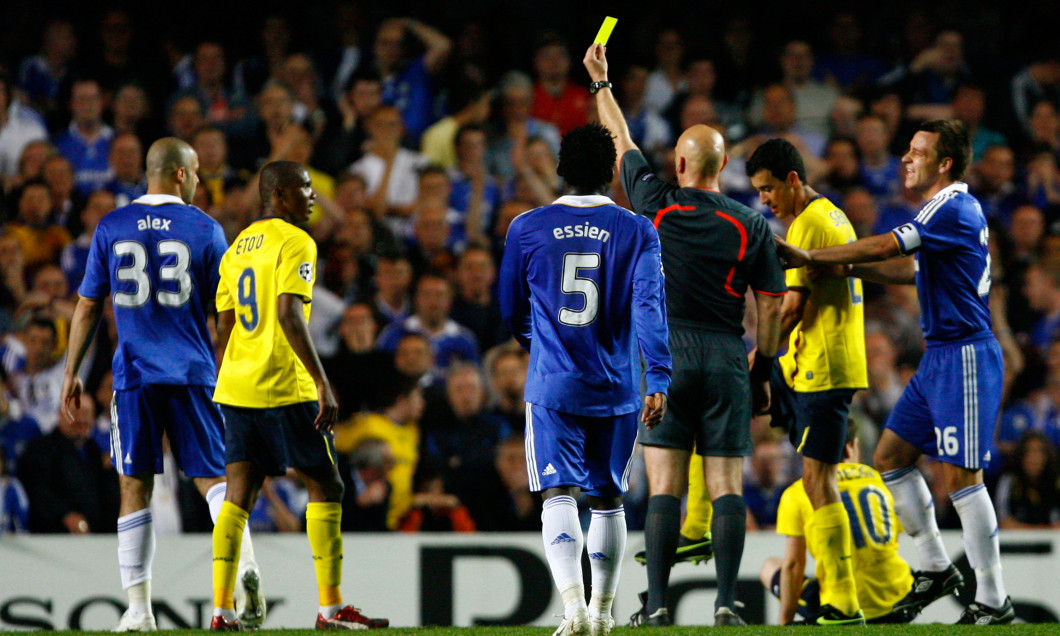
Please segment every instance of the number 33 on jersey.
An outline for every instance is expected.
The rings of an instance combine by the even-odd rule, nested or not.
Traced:
[[[309,321],[317,252],[316,244],[306,232],[280,218],[264,218],[252,224],[239,235],[225,254],[220,264],[220,281],[216,294],[218,312],[234,310],[235,322],[223,359],[214,399],[217,403],[246,408],[269,408],[317,400],[317,392],[311,377],[292,349],[278,322],[278,297],[282,294],[292,294],[303,298],[305,319]]]

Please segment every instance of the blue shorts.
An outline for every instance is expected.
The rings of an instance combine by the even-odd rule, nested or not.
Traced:
[[[638,411],[616,416],[594,417],[564,413],[528,403],[526,407],[525,444],[530,491],[538,492],[557,487],[571,486],[578,487],[587,495],[599,497],[618,497],[628,488],[628,479],[637,437]]]
[[[172,385],[142,385],[133,389],[115,391],[112,404],[111,452],[113,463],[120,475],[162,474],[163,470],[163,433],[167,436],[178,466],[189,477],[219,477],[225,475],[224,456],[224,426],[220,411],[212,400],[213,387]]]
[[[968,469],[977,470],[989,465],[995,424],[1000,411],[1003,374],[1003,361],[999,343],[991,336],[977,341],[928,347],[914,376],[903,392],[888,419],[886,427],[927,455]]]

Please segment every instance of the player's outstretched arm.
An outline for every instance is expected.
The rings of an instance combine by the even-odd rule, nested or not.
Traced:
[[[804,537],[788,536],[786,543],[786,553],[780,572],[780,614],[779,621],[781,625],[787,625],[792,623],[796,614],[805,576],[806,558],[806,542]]]
[[[650,429],[661,422],[666,410],[666,396],[670,383],[672,371],[672,359],[668,345],[668,328],[665,310],[665,282],[662,272],[661,248],[655,231],[646,220],[641,220],[647,234],[646,248],[640,253],[634,270],[632,304],[632,316],[636,331],[639,346],[647,366],[645,373],[646,395],[641,416],[642,422]]]
[[[330,431],[336,422],[338,410],[338,405],[327,377],[313,344],[303,310],[304,300],[301,296],[285,293],[279,295],[277,304],[279,324],[296,355],[308,371],[317,387],[318,395],[319,412],[314,424],[320,432]]]
[[[620,163],[622,157],[627,151],[638,149],[633,141],[621,110],[610,88],[600,88],[595,95],[600,123],[610,130],[614,136],[617,155]],[[600,44],[592,44],[582,60],[589,74],[592,82],[608,81],[608,66],[604,46]]]
[[[71,322],[68,349],[60,401],[63,414],[69,419],[73,420],[73,408],[80,408],[80,397],[83,390],[82,382],[78,376],[83,360],[102,315],[104,304],[103,300],[79,297]]]
[[[898,284],[913,285],[917,281],[913,256],[901,258],[895,258],[878,263],[852,265],[850,275],[869,281],[885,284]]]
[[[751,371],[752,406],[754,415],[764,414],[769,411],[771,400],[769,385],[769,379],[773,362],[779,348],[780,341],[782,296],[756,292],[755,297],[758,320],[757,325],[756,352]]]
[[[902,255],[897,239],[891,232],[864,238],[847,244],[811,250],[797,248],[776,236],[777,252],[786,268],[800,267],[811,264],[855,264],[882,261]]]

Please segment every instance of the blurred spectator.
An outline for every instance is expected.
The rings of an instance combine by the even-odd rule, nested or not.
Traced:
[[[484,128],[476,124],[470,124],[461,127],[456,133],[454,144],[456,159],[455,165],[448,171],[451,183],[450,206],[463,213],[464,221],[464,233],[468,242],[484,242],[486,238],[485,232],[493,225],[500,202],[500,189],[494,177],[490,174],[486,163],[487,135]]]
[[[48,187],[52,203],[51,207],[50,220],[63,227],[73,234],[81,231],[79,214],[87,198],[76,189],[73,167],[70,162],[61,155],[56,154],[46,157],[41,166],[41,178]]]
[[[879,215],[876,200],[867,189],[860,187],[853,187],[847,190],[845,197],[841,198],[842,208],[859,237],[863,237],[886,232],[894,228],[888,228],[878,231],[879,223]]]
[[[925,120],[949,117],[950,113],[948,107],[958,86],[970,79],[971,73],[964,58],[963,37],[959,31],[948,29],[938,33],[931,45],[918,52],[911,62],[896,73],[888,76],[883,82],[896,84],[902,91],[908,104],[908,117],[915,120]]]
[[[329,89],[332,99],[337,103],[341,102],[343,94],[351,84],[350,79],[355,73],[364,68],[365,51],[361,47],[360,30],[361,26],[360,5],[352,0],[345,0],[337,4],[333,24],[338,40],[333,47],[324,49],[316,58],[321,62],[324,77],[331,78]],[[280,55],[274,55],[278,59]]]
[[[435,91],[432,78],[443,70],[451,50],[452,44],[450,39],[440,31],[412,18],[390,18],[382,22],[377,29],[373,48],[375,69],[383,79],[383,102],[398,109],[412,145],[418,145],[420,136],[433,121]],[[425,53],[417,59],[408,59],[406,41],[410,35],[416,38],[425,49]]]
[[[952,114],[954,118],[963,122],[967,127],[973,150],[973,161],[979,161],[990,146],[1005,146],[1007,143],[1004,135],[982,124],[985,119],[987,102],[985,90],[981,86],[966,83],[958,87],[951,103]]]
[[[744,496],[747,506],[749,529],[766,530],[775,528],[777,521],[777,512],[782,493],[793,481],[785,473],[784,469],[787,459],[783,449],[779,443],[770,439],[756,442],[749,464],[750,472],[745,481]]]
[[[494,294],[494,285],[496,278],[496,266],[489,250],[480,246],[470,246],[459,256],[454,276],[457,292],[450,315],[458,323],[469,329],[475,336],[481,350],[485,351],[510,338],[501,318],[499,305]]]
[[[673,28],[662,29],[657,35],[655,43],[655,57],[657,65],[649,74],[646,81],[644,104],[647,108],[657,113],[662,113],[668,108],[675,95],[686,87],[682,64],[684,52],[684,43],[679,31]]]
[[[1039,147],[1047,147],[1054,153],[1060,152],[1060,117],[1057,106],[1052,101],[1042,100],[1034,104],[1030,112],[1029,125],[1029,134],[1025,146],[1031,149]]]
[[[505,181],[515,176],[518,167],[513,155],[524,151],[524,147],[530,137],[540,137],[545,140],[552,154],[558,154],[560,142],[560,131],[551,123],[531,117],[531,108],[533,101],[533,85],[529,77],[519,71],[510,71],[501,78],[499,86],[501,104],[498,120],[490,140],[486,158],[490,173],[499,179]]]
[[[129,14],[121,9],[108,9],[100,20],[98,32],[99,49],[87,65],[99,79],[105,91],[112,93],[123,83],[147,77],[148,72],[143,66],[143,58],[136,55],[132,46],[134,33]]]
[[[60,252],[71,239],[69,234],[64,228],[51,222],[52,206],[52,198],[46,185],[39,180],[23,185],[18,202],[18,217],[4,228],[4,234],[16,238],[19,242],[24,259],[24,267],[31,269],[43,264],[57,261]]]
[[[392,377],[385,372],[393,367],[392,355],[373,349],[379,329],[372,314],[371,307],[365,304],[354,304],[346,308],[338,329],[340,341],[336,354],[324,360],[328,376],[332,380],[336,397],[339,402],[339,419],[344,420],[359,412],[367,410],[376,405],[377,397],[385,390],[384,383]]]
[[[496,477],[483,479],[481,491],[468,503],[479,531],[535,531],[539,528],[542,502],[540,496],[529,489],[524,440],[520,434],[503,438],[495,447],[493,465]]]
[[[1045,229],[1045,220],[1042,210],[1032,205],[1022,205],[1013,210],[1009,223],[1009,234],[1011,253],[1010,258],[1016,261],[1028,264],[1036,257],[1037,250]]]
[[[165,136],[158,123],[152,116],[151,104],[145,91],[138,84],[130,83],[119,87],[114,95],[110,108],[112,115],[112,126],[116,134],[130,133],[136,135],[140,140],[142,145],[149,144],[160,137]]]
[[[0,446],[0,536],[17,533],[24,533],[29,531],[29,500],[25,490],[18,478],[9,473],[4,449]]]
[[[18,85],[25,93],[34,107],[50,121],[59,111],[59,100],[68,84],[71,73],[71,66],[77,56],[78,42],[73,25],[66,20],[52,20],[45,26],[41,40],[41,49],[39,54],[24,59],[19,66],[18,77]]]
[[[764,88],[762,92],[762,117],[761,126],[758,132],[758,137],[781,137],[786,139],[798,148],[807,164],[808,175],[812,171],[810,166],[816,163],[815,159],[823,156],[826,141],[824,137],[812,131],[804,129],[797,125],[797,107],[793,91],[785,84],[775,83]],[[757,143],[751,142],[752,146],[757,147]],[[807,178],[813,180],[813,176]]]
[[[448,278],[455,265],[451,219],[459,214],[448,211],[446,198],[445,202],[419,202],[412,223],[412,231],[409,241],[409,259],[417,277],[429,273]],[[444,172],[438,173],[448,182]]]
[[[207,126],[195,132],[190,141],[199,158],[199,172],[200,186],[209,192],[212,202],[218,206],[223,206],[230,190],[244,186],[251,176],[245,171],[238,171],[228,162],[228,146],[225,134],[219,129]]]
[[[8,186],[13,190],[32,180],[40,179],[43,165],[48,158],[58,154],[55,148],[48,140],[39,140],[28,143],[24,148],[18,162],[18,174]]]
[[[248,137],[244,139],[237,138],[222,127],[231,146],[232,161],[238,167],[252,171],[256,171],[269,161],[279,159],[293,141],[294,123],[294,102],[290,89],[277,80],[268,80],[255,100],[256,114],[256,122]]]
[[[1016,171],[1015,156],[1011,149],[1003,145],[994,145],[985,150],[978,162],[974,163],[972,172],[969,176],[970,192],[977,198],[988,221],[997,220],[1007,224],[1014,209],[1025,200],[1025,196],[1015,181]]]
[[[343,92],[338,108],[341,114],[341,131],[329,138],[323,139],[318,151],[320,165],[329,172],[338,173],[360,159],[364,152],[364,145],[367,139],[367,124],[371,116],[382,104],[382,80],[372,69],[362,69],[354,75],[349,89]]]
[[[859,118],[856,129],[856,140],[861,158],[860,173],[862,181],[871,193],[876,196],[888,196],[895,193],[901,186],[899,175],[902,165],[898,157],[891,154],[889,150],[891,140],[888,136],[887,126],[883,119],[873,114],[866,114]]]
[[[388,530],[387,520],[390,496],[390,485],[388,475],[395,465],[393,454],[387,442],[377,438],[368,438],[361,441],[349,455],[340,454],[336,460],[345,485],[343,500],[342,531],[347,532],[361,531],[372,532],[382,532]]]
[[[1060,271],[1053,266],[1035,262],[1027,268],[1024,278],[1024,294],[1028,300],[1030,307],[1035,313],[1036,318],[1032,323],[1028,334],[1029,344],[1038,350],[1044,358],[1049,347],[1060,334]]]
[[[633,64],[624,70],[618,83],[620,99],[631,136],[635,144],[649,157],[672,144],[673,136],[668,123],[654,110],[649,107],[646,101],[646,93],[649,70],[644,66]]]
[[[813,78],[814,64],[814,54],[809,43],[802,40],[792,40],[784,46],[779,59],[783,82],[792,90],[796,103],[796,124],[800,129],[824,136],[829,135],[829,121],[834,103],[840,92],[833,86],[817,80]]]
[[[195,49],[192,62],[194,72],[178,77],[178,92],[194,95],[204,106],[204,117],[209,124],[220,128],[231,136],[245,136],[249,131],[250,115],[246,96],[235,91],[228,83],[226,56],[225,48],[218,42],[206,41],[200,43]]]
[[[167,130],[169,134],[187,142],[191,143],[194,133],[206,125],[206,121],[203,106],[197,97],[190,95],[183,95],[173,100],[168,108],[167,119]]]
[[[842,10],[834,15],[829,28],[829,35],[832,48],[828,53],[818,56],[816,67],[826,80],[830,80],[845,90],[859,89],[874,85],[878,79],[887,69],[880,59],[862,50],[863,34],[860,21],[854,13]]]
[[[290,476],[268,477],[264,480],[259,498],[247,522],[253,532],[303,532],[303,522],[309,498],[308,492],[294,471],[290,471]]]
[[[365,154],[349,167],[350,172],[364,177],[370,198],[370,208],[375,218],[381,220],[389,216],[389,220],[399,224],[401,219],[408,216],[418,195],[418,171],[427,160],[418,153],[401,147],[404,130],[400,111],[392,106],[383,106],[376,109],[369,118],[367,128],[368,138],[365,144]]]
[[[1060,447],[1060,369],[1052,369],[1047,372],[1044,385],[1041,389],[1034,391],[1024,399],[1008,407],[1003,411],[997,433],[998,446],[1005,457],[1013,461],[1015,447],[1022,436],[1029,432],[1033,432],[1042,435],[1055,446]],[[1050,346],[1060,353],[1060,340]]]
[[[390,490],[387,524],[388,529],[396,529],[400,521],[413,505],[413,479],[419,459],[419,448],[421,436],[419,422],[423,414],[424,403],[421,390],[412,379],[391,373],[382,393],[378,395],[378,406],[371,412],[362,413],[347,421],[337,425],[335,429],[335,450],[342,454],[351,454],[366,439],[379,439],[386,443],[392,454],[392,465],[387,472]]]
[[[860,156],[857,144],[852,139],[844,137],[834,137],[827,144],[824,157],[825,167],[825,175],[819,186],[819,191],[842,208],[843,194],[850,188],[863,185],[860,170]],[[859,231],[859,236],[865,236]]]
[[[94,399],[87,395],[81,395],[81,405],[76,411],[73,419],[61,418],[56,429],[47,435],[30,443],[19,460],[18,475],[26,489],[30,504],[30,530],[34,533],[63,533],[78,534],[115,532],[119,503],[118,477],[109,460],[91,437],[95,413]]]
[[[429,127],[421,138],[421,151],[430,162],[448,169],[454,167],[458,162],[456,144],[459,131],[470,126],[480,126],[486,123],[490,117],[492,96],[490,92],[475,88],[458,93],[459,100],[454,103],[454,114],[440,120]]]
[[[243,95],[257,95],[268,78],[278,77],[288,54],[292,35],[287,19],[279,15],[269,15],[264,17],[259,35],[259,51],[238,61],[233,68],[233,88],[235,93]]]
[[[410,261],[404,255],[384,254],[379,256],[374,278],[376,292],[371,303],[381,330],[391,324],[402,324],[411,311],[410,293],[413,277],[413,270]]]
[[[541,36],[534,51],[533,64],[535,79],[531,117],[551,123],[563,134],[576,127],[587,123],[590,96],[583,85],[571,82],[569,78],[571,58],[567,43],[560,35],[550,32]]]
[[[717,73],[715,63],[710,59],[700,57],[690,61],[685,68],[683,85],[674,96],[667,110],[662,113],[670,125],[671,131],[675,136],[695,123],[710,124],[725,133],[736,133],[736,137],[743,135],[743,113],[717,101],[714,94],[717,81]],[[695,101],[696,106],[690,106]]]
[[[484,367],[487,371],[492,405],[491,412],[495,415],[504,418],[513,434],[521,434],[525,427],[525,404],[523,398],[529,359],[529,355],[511,339],[505,343],[491,349],[484,358]]]
[[[103,122],[103,97],[98,81],[84,79],[75,81],[71,88],[69,107],[72,115],[72,119],[68,129],[55,139],[56,149],[73,164],[78,191],[85,195],[102,187],[110,177],[108,162],[110,144],[114,133],[112,128]]]
[[[418,386],[426,390],[432,389],[439,379],[436,374],[434,364],[434,359],[428,339],[418,334],[407,334],[400,339],[394,352],[394,368],[402,375],[415,381]]]
[[[1055,152],[1045,146],[1037,146],[1031,153],[1027,160],[1025,190],[1030,202],[1041,208],[1060,205],[1060,160]]]
[[[131,133],[116,134],[111,143],[109,158],[110,174],[114,177],[104,185],[103,189],[112,193],[115,197],[116,207],[121,207],[147,193],[146,176],[144,170],[144,156],[142,144],[137,136]]]
[[[377,344],[378,348],[387,351],[394,351],[403,336],[410,333],[421,335],[429,341],[435,366],[440,369],[447,369],[454,360],[462,360],[474,362],[479,361],[479,348],[474,335],[471,331],[455,322],[450,316],[453,300],[452,284],[444,278],[431,274],[425,274],[417,282],[413,304],[415,312],[400,323],[392,323],[381,331]]]
[[[1031,131],[1031,122],[1032,108],[1042,100],[1050,102],[1055,106],[1060,106],[1060,56],[1051,46],[1042,44],[1040,53],[1036,54],[1031,63],[1013,76],[1011,80],[1011,107],[1016,121],[1024,134],[1029,135]]]
[[[404,532],[474,532],[477,528],[467,508],[457,496],[446,492],[443,469],[435,463],[423,461],[416,470],[413,505],[400,522],[399,529]]]
[[[22,331],[20,338],[25,346],[25,362],[21,368],[9,378],[13,400],[11,413],[13,417],[24,417],[35,423],[42,434],[50,433],[60,421],[60,395],[63,379],[63,360],[57,360],[55,353],[58,338],[55,323],[48,318],[36,317],[31,319]]]
[[[1032,431],[1022,435],[1016,447],[1011,467],[1000,478],[995,497],[999,526],[1008,529],[1026,529],[1060,527],[1060,461],[1057,456],[1057,447],[1043,434]]]
[[[4,234],[0,236],[0,327],[4,332],[8,331],[15,311],[26,294],[25,264],[20,241],[13,236]],[[4,370],[9,370],[12,368],[4,361]]]
[[[339,113],[329,99],[323,92],[323,86],[312,60],[305,54],[297,53],[288,56],[285,60],[279,76],[282,82],[291,90],[294,101],[293,117],[295,121],[308,131],[314,144],[322,137],[328,127],[328,121],[337,121]]]
[[[529,137],[523,146],[513,149],[512,162],[517,172],[514,196],[535,202],[537,206],[549,205],[562,194],[563,182],[557,173],[558,156],[550,147],[543,137]],[[525,192],[520,193],[520,188],[525,188]]]
[[[48,139],[48,134],[41,117],[35,112],[18,101],[14,96],[9,78],[0,70],[0,192],[12,183],[18,173],[18,163],[26,145],[33,141]]]
[[[868,324],[866,328],[865,338],[867,358],[873,362],[868,366],[869,386],[867,390],[858,392],[853,400],[872,420],[878,430],[882,430],[891,411],[901,395],[904,387],[897,368],[897,351],[889,336],[878,325]]]

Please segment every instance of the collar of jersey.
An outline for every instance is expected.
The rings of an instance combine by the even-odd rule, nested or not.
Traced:
[[[957,181],[938,192],[932,199],[937,199],[951,192],[957,192],[968,193],[968,186],[966,182]]]
[[[166,194],[145,194],[136,199],[133,203],[156,206],[159,205],[174,203],[183,205],[184,201],[178,197]]]
[[[603,195],[564,195],[554,201],[554,204],[566,205],[573,207],[595,207],[609,204],[614,205],[614,201],[608,197]]]

